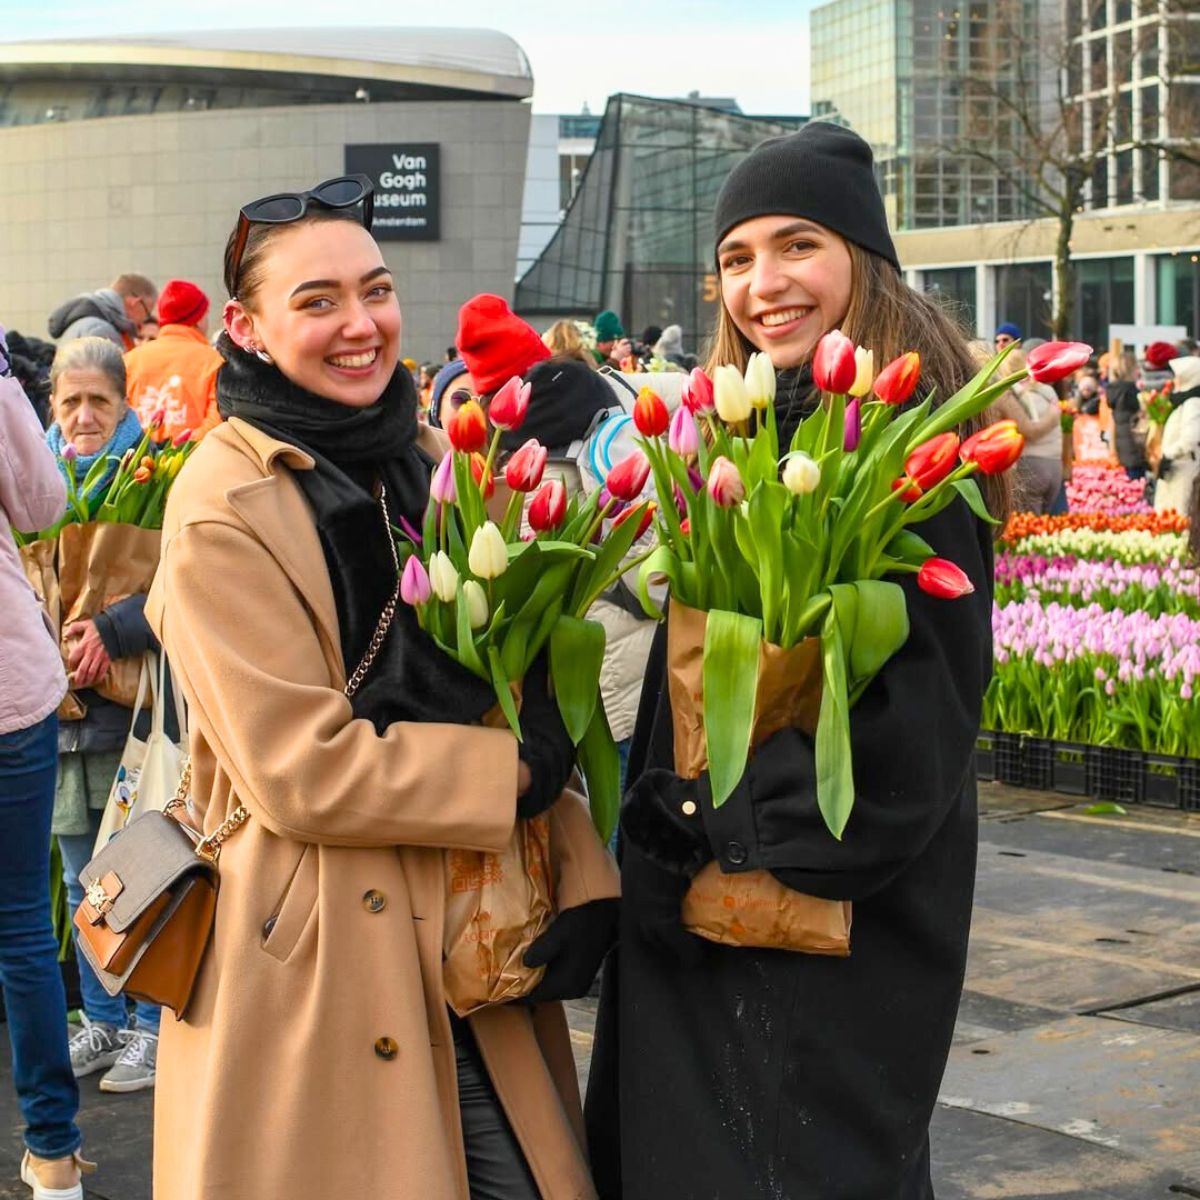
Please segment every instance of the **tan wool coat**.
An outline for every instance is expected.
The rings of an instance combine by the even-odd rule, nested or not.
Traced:
[[[516,742],[506,729],[397,722],[380,737],[368,721],[351,719],[331,585],[310,510],[291,472],[313,467],[309,456],[235,419],[211,432],[175,485],[165,516],[162,563],[146,609],[189,702],[194,804],[209,833],[241,802],[252,816],[223,848],[215,930],[191,1006],[182,1023],[165,1014],[160,1041],[155,1118],[154,1200],[468,1200],[452,1038],[441,986],[444,847],[500,850],[515,822]],[[561,1004],[497,1006],[470,1019],[484,1060],[545,1200],[582,1200],[595,1196],[583,1149],[582,1120],[571,1050]],[[594,832],[583,799],[566,791],[551,811],[559,909],[618,894],[616,867]]]

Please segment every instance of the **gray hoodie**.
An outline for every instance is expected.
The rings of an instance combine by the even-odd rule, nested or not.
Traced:
[[[137,326],[127,317],[122,297],[114,289],[106,288],[81,294],[63,303],[49,316],[48,327],[51,337],[63,341],[92,336],[105,338],[113,342],[124,351],[127,347],[123,334],[132,339]]]

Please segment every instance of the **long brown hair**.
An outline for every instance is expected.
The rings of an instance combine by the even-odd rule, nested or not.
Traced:
[[[909,287],[887,260],[847,241],[851,262],[851,298],[840,328],[854,343],[873,351],[877,369],[910,350],[916,350],[921,356],[921,376],[924,389],[935,394],[935,405],[952,395],[975,375],[980,368],[973,357],[966,334],[931,297]],[[731,364],[743,370],[755,348],[738,329],[722,300],[719,305],[717,327],[710,345],[707,366],[710,375],[716,365]],[[980,480],[990,513],[1005,522],[1011,510],[1011,481],[1005,476],[986,476]],[[970,433],[989,423],[987,414],[968,423]]]

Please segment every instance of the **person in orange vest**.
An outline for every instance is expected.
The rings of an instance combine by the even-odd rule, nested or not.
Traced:
[[[156,338],[125,353],[128,401],[147,430],[158,412],[164,414],[150,432],[157,441],[175,438],[188,429],[196,441],[221,422],[216,403],[216,376],[224,359],[207,341],[209,299],[198,286],[186,280],[172,279],[164,285],[157,304],[161,328]]]

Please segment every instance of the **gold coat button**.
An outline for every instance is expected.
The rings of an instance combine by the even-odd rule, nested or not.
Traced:
[[[376,1055],[380,1058],[386,1061],[391,1061],[398,1055],[398,1044],[391,1037],[381,1037],[375,1041],[374,1048]]]
[[[374,914],[382,911],[386,906],[387,901],[385,895],[381,892],[375,889],[370,889],[362,895],[362,902],[365,909],[369,912]]]

